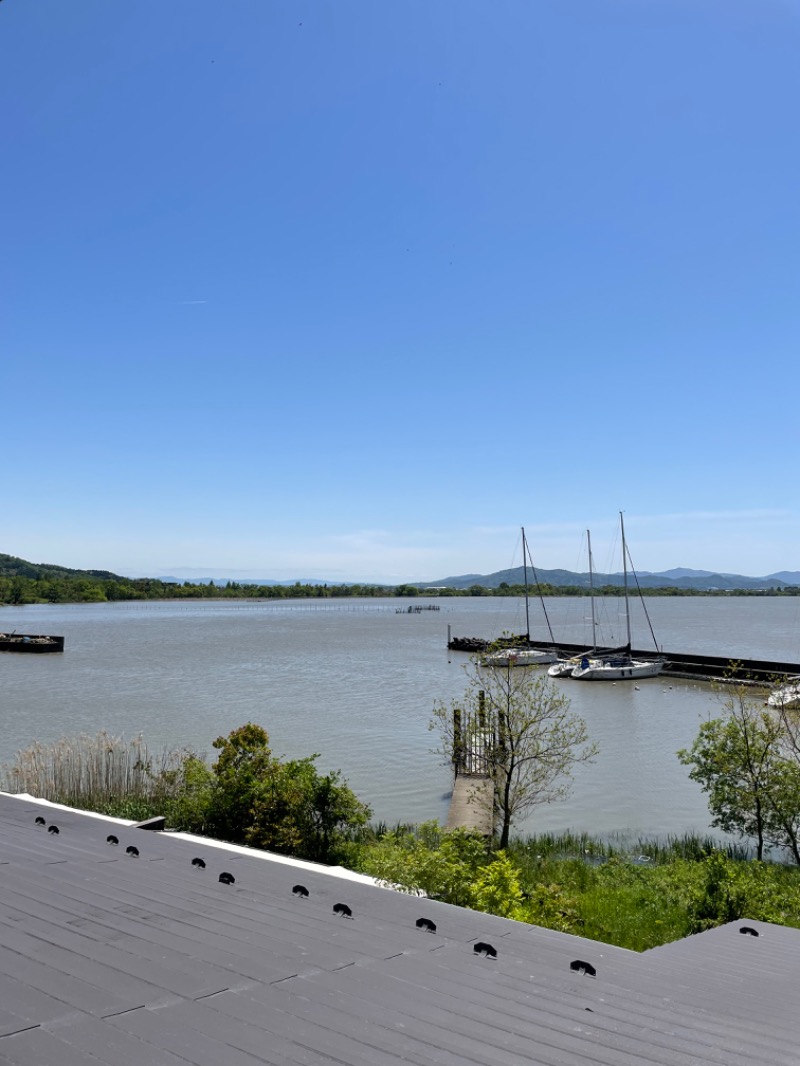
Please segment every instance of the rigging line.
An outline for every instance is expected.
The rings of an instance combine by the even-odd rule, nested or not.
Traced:
[[[529,613],[528,590],[527,559],[528,553],[524,527],[521,528],[522,539],[523,565],[524,574],[525,596],[526,641],[530,645],[530,630]]]
[[[536,585],[551,642],[555,645],[555,640],[554,636],[542,593],[537,571],[532,558],[529,547],[524,539],[524,550],[528,556]]]
[[[644,613],[647,621],[656,651],[660,651],[654,632],[650,617],[638,579],[638,575],[634,566],[630,552],[626,543],[626,551],[637,590]]]

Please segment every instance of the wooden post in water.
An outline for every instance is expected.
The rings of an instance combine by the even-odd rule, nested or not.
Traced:
[[[462,714],[460,708],[453,708],[453,747],[452,760],[455,774],[458,775],[459,771],[463,766],[464,756],[464,752],[462,722]]]

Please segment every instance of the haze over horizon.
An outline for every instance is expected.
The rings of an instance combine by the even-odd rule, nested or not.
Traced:
[[[520,564],[519,527],[524,524],[537,568],[585,570],[585,529],[591,528],[597,570],[619,571],[618,509],[637,570],[656,572],[681,567],[756,576],[800,569],[800,508],[790,490],[796,479],[800,245],[800,149],[795,102],[800,98],[800,0],[584,0],[376,4],[229,1],[223,9],[207,0],[110,4],[103,0],[0,3],[0,84],[6,115],[3,288],[4,436],[15,461],[6,463],[2,551],[34,561],[152,576],[189,569],[206,574],[400,583],[505,569]]]

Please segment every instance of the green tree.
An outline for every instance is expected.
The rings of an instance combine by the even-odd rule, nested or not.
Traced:
[[[800,864],[800,765],[786,754],[786,733],[780,715],[757,704],[740,685],[734,689],[725,701],[723,716],[702,723],[692,747],[677,752],[681,762],[691,768],[689,776],[706,792],[713,825],[726,832],[755,839],[757,859],[762,860],[767,846],[786,848]]]
[[[15,578],[11,583],[8,595],[8,601],[13,605],[17,605],[25,603],[27,599],[26,590],[26,586],[28,583],[21,578]]]
[[[477,741],[485,752],[485,771],[494,785],[487,800],[499,824],[499,848],[507,849],[512,825],[537,806],[565,798],[570,792],[573,769],[579,764],[591,761],[597,753],[596,745],[589,742],[586,724],[579,716],[571,712],[569,699],[559,692],[548,676],[528,667],[490,667],[482,669],[477,659],[468,670],[469,685],[462,699],[450,705],[436,703],[430,727],[439,734],[438,752],[449,764],[461,744]],[[456,735],[456,720],[467,734]],[[475,802],[483,802],[476,792]]]
[[[321,862],[335,861],[348,838],[369,820],[371,810],[356,797],[338,772],[320,774],[315,765],[317,755],[297,760],[284,761],[273,755],[265,729],[253,723],[249,723],[213,741],[219,755],[211,770],[213,777],[204,810],[207,832],[229,841],[278,851]]]

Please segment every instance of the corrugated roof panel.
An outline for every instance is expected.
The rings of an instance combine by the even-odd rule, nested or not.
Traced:
[[[735,925],[643,954],[329,876],[323,868],[299,870],[264,858],[127,827],[0,796],[0,1060],[22,1066],[82,1063],[241,1066],[264,1062],[382,1066],[389,1063],[576,1066],[580,1064],[678,1066],[701,1064],[798,1066],[793,990],[800,975],[800,932],[752,922],[759,937],[744,936]],[[419,918],[436,924],[434,933],[417,928]],[[334,904],[345,904],[352,917],[335,915]],[[234,884],[220,884],[219,873],[232,872]],[[300,883],[309,895],[293,894]]]
[[[109,1066],[115,1066],[112,1059],[99,1060],[91,1055],[62,1041],[55,1035],[41,1028],[37,1028],[5,1038],[0,1042],[0,1061],[8,1066],[97,1066],[98,1060]]]

